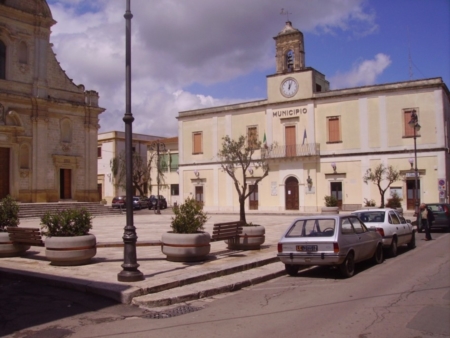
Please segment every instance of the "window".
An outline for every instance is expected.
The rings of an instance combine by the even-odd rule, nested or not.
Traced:
[[[179,167],[179,154],[170,154],[170,171],[176,171]]]
[[[0,79],[6,79],[6,45],[0,39]]]
[[[73,142],[72,141],[72,128],[71,121],[68,119],[63,119],[61,122],[61,141],[67,143]]]
[[[193,154],[200,154],[203,152],[202,147],[202,132],[196,132],[194,133],[193,134]]]
[[[367,230],[363,224],[355,217],[351,217],[350,219],[352,223],[354,229],[357,234],[360,234],[366,232]]]
[[[162,154],[164,155],[160,155],[159,160],[159,167],[162,173],[163,172],[168,172],[168,166],[169,158],[169,154]]]
[[[294,52],[292,50],[288,50],[286,54],[286,68],[287,72],[292,72],[294,69]]]
[[[252,149],[256,149],[258,144],[258,138],[257,127],[248,127],[247,130],[248,147]]]
[[[102,156],[102,148],[103,147],[99,146],[97,148],[97,154],[98,158],[101,158]]]
[[[340,119],[337,115],[332,117],[328,117],[327,119],[328,137],[328,143],[341,142],[340,129]]]
[[[404,136],[407,137],[413,137],[414,135],[414,128],[408,123],[411,121],[412,111],[415,109],[409,109],[404,111]],[[420,136],[419,133],[419,131],[416,131],[416,136]],[[418,112],[416,109],[416,113],[418,116]]]
[[[171,196],[178,196],[179,194],[179,184],[171,184],[170,186],[171,192]]]

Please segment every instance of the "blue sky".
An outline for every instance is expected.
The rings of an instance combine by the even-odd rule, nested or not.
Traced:
[[[177,135],[177,116],[179,111],[266,98],[266,76],[274,73],[275,69],[273,37],[284,27],[286,16],[280,14],[281,8],[289,11],[292,24],[304,33],[307,66],[312,67],[325,74],[333,89],[438,77],[442,77],[448,87],[450,83],[450,0],[444,0],[276,0],[230,0],[226,2],[219,0],[131,0],[132,24],[132,56],[134,132],[171,137]],[[53,33],[51,38],[58,59],[70,78],[100,93],[100,104],[108,110],[100,116],[101,131],[123,130],[125,41],[124,37],[126,0],[48,0],[54,19],[59,22],[52,28]],[[84,51],[81,55],[73,52],[73,46]]]

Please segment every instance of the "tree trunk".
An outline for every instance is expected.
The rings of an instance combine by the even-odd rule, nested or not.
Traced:
[[[245,200],[242,195],[241,197],[240,195],[239,199],[240,209],[240,221],[245,223],[246,225],[245,208]]]

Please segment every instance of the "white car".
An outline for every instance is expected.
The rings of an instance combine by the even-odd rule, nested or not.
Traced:
[[[375,227],[376,229],[381,235],[383,239],[383,247],[388,250],[388,254],[392,257],[396,257],[398,246],[407,245],[409,249],[415,248],[415,231],[411,223],[398,214],[396,210],[388,208],[373,208],[369,209],[363,209],[352,212],[354,214],[358,216],[367,227]]]

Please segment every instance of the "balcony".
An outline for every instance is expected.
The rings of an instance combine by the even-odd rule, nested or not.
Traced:
[[[282,158],[293,158],[297,157],[318,156],[320,155],[320,143],[307,143],[309,144],[285,145],[273,145],[268,148],[261,148],[261,155],[267,159]]]

